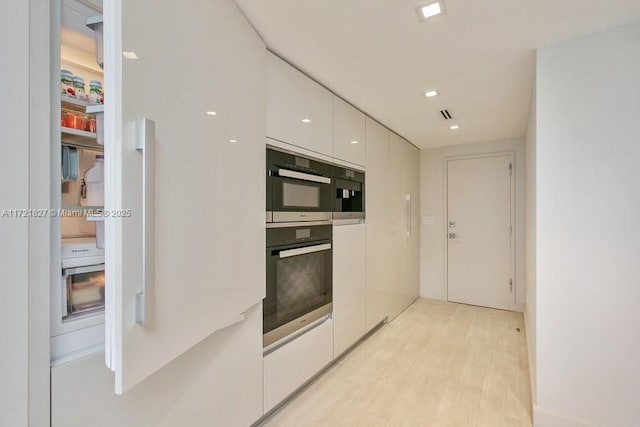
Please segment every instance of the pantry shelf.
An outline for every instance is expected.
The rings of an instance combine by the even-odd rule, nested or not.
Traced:
[[[91,139],[95,140],[97,138],[97,134],[95,133],[77,129],[65,127],[61,127],[61,133],[67,135]]]
[[[92,104],[86,101],[81,100],[64,95],[61,95],[61,105],[63,109],[68,110],[89,114],[93,114],[104,113],[104,104]]]
[[[74,98],[65,95],[61,95],[61,105],[63,109],[65,109],[84,113],[88,105],[88,102]]]
[[[85,110],[87,114],[95,114],[104,113],[104,105],[102,104],[91,104],[93,105],[88,105]]]
[[[66,127],[61,127],[62,139],[62,144],[70,145],[100,151],[104,151],[104,146],[97,143],[97,134],[95,133],[85,131]]]

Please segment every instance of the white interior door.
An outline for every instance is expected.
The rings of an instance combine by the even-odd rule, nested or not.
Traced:
[[[508,154],[476,158],[454,159],[447,161],[447,261],[448,295],[449,301],[502,309],[512,309],[515,301],[512,261],[512,217],[513,213],[512,200],[513,179],[512,172],[512,155]]]
[[[109,0],[105,1],[106,209],[118,209],[126,215],[106,220],[107,330],[107,362],[115,372],[117,394],[126,391],[217,330],[243,320],[243,312],[263,299],[265,262],[264,204],[266,48],[232,0]],[[143,117],[151,120],[144,148],[139,150]]]

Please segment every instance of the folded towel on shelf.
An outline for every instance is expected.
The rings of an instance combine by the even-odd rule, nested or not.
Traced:
[[[61,154],[62,160],[62,181],[76,181],[79,177],[79,150],[75,147],[68,146],[66,145],[62,145],[62,150]]]
[[[69,175],[68,179],[75,181],[79,178],[79,150],[75,147],[69,147]]]
[[[63,181],[67,181],[69,178],[69,174],[70,170],[69,165],[69,147],[65,145],[62,146],[61,157],[61,161],[62,161],[61,165],[62,179]]]

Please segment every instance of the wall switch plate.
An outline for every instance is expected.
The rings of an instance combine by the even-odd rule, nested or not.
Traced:
[[[425,225],[432,225],[435,223],[434,218],[435,217],[427,216],[423,216],[422,219],[422,224]]]

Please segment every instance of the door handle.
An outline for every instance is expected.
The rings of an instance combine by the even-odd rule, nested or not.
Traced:
[[[333,247],[330,243],[326,243],[328,244],[323,244],[303,247],[299,248],[284,250],[280,251],[279,258],[285,258],[312,253],[329,250]]]
[[[319,176],[314,175],[295,171],[284,169],[278,169],[278,176],[285,177],[302,180],[314,182],[327,184],[331,184],[331,178]]]
[[[136,294],[136,322],[144,326],[148,324],[148,310],[150,289],[154,281],[155,263],[155,171],[154,163],[155,151],[155,122],[144,117],[140,124],[139,133],[135,148],[142,154],[142,203],[142,228],[143,234],[142,253],[143,257],[142,274],[142,290]]]
[[[456,233],[454,232],[450,232],[449,235],[449,239],[453,240],[456,239]]]

